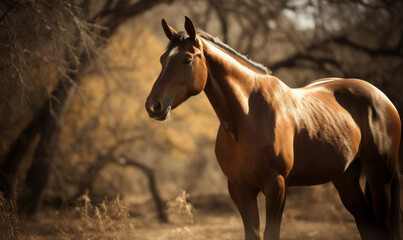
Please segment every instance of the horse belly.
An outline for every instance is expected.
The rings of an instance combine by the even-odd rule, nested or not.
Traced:
[[[294,144],[294,162],[293,167],[289,175],[289,186],[308,185],[313,185],[322,184],[331,181],[336,177],[342,174],[348,167],[355,158],[358,151],[358,146],[354,146],[349,139],[345,139],[339,138],[338,141],[323,141],[323,139],[313,139],[306,133],[295,135]]]

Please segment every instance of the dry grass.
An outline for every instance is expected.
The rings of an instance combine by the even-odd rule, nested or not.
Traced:
[[[18,212],[16,204],[13,200],[9,201],[5,199],[3,195],[0,192],[0,235],[2,239],[11,239],[15,240],[32,239],[32,236],[24,234],[23,229],[24,229],[24,225],[22,220],[23,216]]]
[[[112,200],[105,199],[101,204],[94,206],[86,193],[77,199],[73,208],[67,208],[56,212],[53,218],[48,222],[44,221],[41,217],[33,221],[20,214],[14,201],[8,201],[0,193],[0,239],[9,240],[48,239],[42,235],[46,232],[50,239],[66,240],[103,239],[131,239],[134,231],[134,226],[128,221],[129,213],[127,208],[118,195]]]
[[[192,206],[188,201],[189,195],[185,190],[181,190],[177,197],[173,200],[168,202],[167,205],[168,209],[167,210],[173,217],[175,222],[179,220],[180,223],[184,223],[188,225],[192,225],[193,223],[193,211],[194,211]]]
[[[178,195],[175,199],[167,203],[167,211],[170,215],[170,221],[177,226],[171,230],[170,239],[192,239],[190,238],[192,235],[191,226],[194,222],[194,209],[192,205],[188,202],[189,194],[185,190],[181,190]]]
[[[105,198],[103,202],[95,207],[92,203],[87,193],[81,196],[76,200],[74,209],[72,210],[59,211],[55,216],[54,222],[59,232],[56,238],[62,240],[67,239],[122,239],[122,233],[125,235],[130,236],[135,227],[127,221],[129,214],[128,210],[124,203],[120,200],[120,196],[118,194],[112,201]],[[128,237],[123,237],[123,239],[131,239]]]

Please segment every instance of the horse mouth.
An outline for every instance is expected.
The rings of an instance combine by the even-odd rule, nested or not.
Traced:
[[[164,121],[168,119],[169,119],[171,110],[171,106],[167,106],[169,107],[163,112],[156,113],[154,112],[149,112],[149,116],[154,119],[160,121]]]

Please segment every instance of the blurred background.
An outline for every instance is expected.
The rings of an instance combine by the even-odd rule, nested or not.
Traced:
[[[240,220],[227,193],[226,180],[215,159],[214,150],[215,138],[219,123],[204,94],[191,98],[172,113],[170,119],[163,123],[149,119],[144,107],[145,100],[160,71],[159,58],[168,43],[160,24],[163,17],[176,30],[183,30],[184,16],[189,16],[197,27],[217,37],[241,53],[271,69],[273,74],[292,87],[300,87],[316,79],[324,77],[351,77],[364,79],[378,87],[388,96],[399,111],[403,113],[403,2],[390,0],[129,0],[10,0],[0,2],[0,188],[5,200],[15,202],[16,208],[30,215],[49,209],[60,209],[86,193],[94,204],[102,202],[106,196],[111,199],[118,195],[130,209],[130,215],[142,218],[149,217],[166,221],[165,202],[174,199],[183,188],[188,194],[186,198],[194,207],[218,214],[222,211],[227,211]],[[311,188],[290,189],[285,215],[285,221],[312,219],[337,222],[338,229],[348,221],[348,232],[353,230],[353,239],[358,236],[352,218],[342,206],[336,192],[330,184]],[[311,239],[318,233],[312,230],[304,237]],[[290,229],[288,239],[294,239]]]

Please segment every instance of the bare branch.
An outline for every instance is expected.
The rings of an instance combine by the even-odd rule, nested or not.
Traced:
[[[119,25],[131,18],[144,12],[160,4],[165,3],[170,3],[174,0],[141,0],[137,2],[130,5],[123,6],[119,4],[112,9],[103,13],[103,18],[109,18],[103,25],[109,28],[108,36],[114,33]]]
[[[398,44],[393,48],[385,48],[373,49],[352,41],[345,36],[341,36],[333,39],[330,41],[339,44],[343,46],[347,46],[366,53],[372,56],[380,55],[397,56],[403,57],[403,52],[401,48],[402,46],[403,38],[402,36]]]

